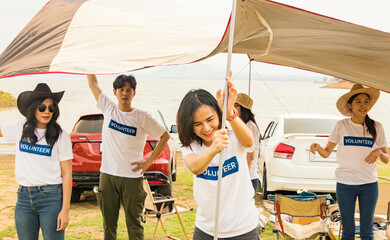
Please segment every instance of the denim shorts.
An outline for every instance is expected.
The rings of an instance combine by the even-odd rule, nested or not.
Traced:
[[[43,238],[46,239],[60,240],[64,239],[64,231],[56,231],[57,225],[57,218],[62,208],[62,184],[56,184],[54,185],[48,185],[32,187],[19,186],[17,202],[15,208],[15,221],[18,237],[20,239],[38,240],[39,236],[39,230],[42,229]]]

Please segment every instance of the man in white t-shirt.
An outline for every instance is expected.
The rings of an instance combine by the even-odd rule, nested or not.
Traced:
[[[120,204],[122,202],[124,209],[129,239],[144,239],[143,234],[143,227],[140,221],[140,215],[142,211],[146,194],[143,188],[142,178],[143,174],[149,167],[161,152],[169,139],[169,133],[147,112],[139,109],[133,108],[131,104],[136,92],[136,79],[131,75],[127,76],[123,75],[118,76],[113,83],[113,92],[119,103],[114,103],[109,97],[102,93],[95,75],[87,75],[89,85],[94,96],[97,101],[97,107],[103,112],[104,118],[102,133],[102,159],[100,179],[99,185],[100,191],[97,195],[97,199],[103,215],[104,239],[107,240],[116,239],[117,231],[117,223],[119,214]],[[156,147],[148,159],[142,161],[143,155],[143,151],[147,135],[160,139]]]

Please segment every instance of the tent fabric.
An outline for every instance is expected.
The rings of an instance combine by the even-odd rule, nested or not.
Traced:
[[[271,48],[270,54],[264,56],[260,56],[256,53],[252,53],[248,52],[250,58],[256,61],[283,65],[325,74],[356,82],[380,89],[390,91],[390,34],[376,30],[371,29],[334,19],[322,16],[283,5],[265,1],[246,0],[244,7],[251,9],[255,8],[257,13],[267,20],[275,36]]]
[[[155,66],[184,64],[202,60],[227,50],[229,26],[229,15],[206,13],[197,18],[191,18],[191,9],[180,9],[179,13],[154,8],[134,1],[124,4],[103,0],[76,1],[68,0],[51,0],[30,22],[0,56],[0,78],[26,74],[58,72],[83,74],[87,73],[110,74],[130,71]],[[233,52],[244,54],[256,61],[292,67],[320,73],[356,82],[390,92],[390,34],[306,11],[296,8],[267,0],[246,0],[237,2]],[[231,6],[222,3],[220,8],[214,10],[219,13],[224,12]],[[216,21],[214,16],[222,16],[223,21]]]
[[[181,14],[176,14],[129,1],[127,4],[109,1],[93,0],[76,1],[72,0],[53,0],[46,5],[18,35],[0,57],[0,76],[9,76],[32,73],[54,72],[110,74],[134,70],[151,66],[177,64],[192,62],[209,54],[219,43],[224,33],[229,16],[228,14],[223,24],[213,24],[211,19],[205,25],[206,16],[204,21],[192,18],[187,18]],[[208,24],[215,27],[209,28]]]
[[[76,11],[87,0],[81,0],[79,1],[52,1],[43,8],[22,30],[18,35],[0,56],[0,76],[9,76],[27,74],[32,73],[49,72],[52,59],[57,55],[59,51],[68,28]],[[62,9],[59,13],[58,9]]]

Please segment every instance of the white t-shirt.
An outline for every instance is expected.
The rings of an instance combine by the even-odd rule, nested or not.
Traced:
[[[254,154],[254,158],[251,164],[250,171],[249,169],[250,173],[251,180],[260,178],[259,177],[258,174],[258,161],[260,145],[260,133],[258,128],[256,124],[252,121],[248,121],[246,124],[247,126],[251,131],[253,135],[254,141],[254,148],[255,146]]]
[[[248,149],[241,147],[232,130],[229,133],[229,145],[224,152],[223,175],[221,185],[221,196],[219,216],[219,230],[218,237],[224,238],[238,236],[246,233],[254,229],[258,226],[258,212],[253,198],[254,192],[250,179],[246,157]],[[196,227],[210,235],[214,235],[215,211],[216,207],[217,187],[218,172],[219,154],[217,154],[210,163],[207,169],[204,173],[193,176],[193,188],[194,198],[198,206],[195,223]],[[182,147],[183,159],[190,153],[194,153],[198,155],[205,151],[207,147],[194,142],[188,147]]]
[[[136,166],[131,164],[131,163],[142,160],[144,147],[146,142],[147,134],[157,139],[161,137],[165,130],[150,114],[145,111],[138,109],[134,109],[130,112],[124,112],[119,109],[117,104],[107,97],[105,94],[101,93],[96,106],[103,112],[104,118],[102,133],[102,162],[100,171],[111,175],[130,178],[138,178],[142,176],[141,171],[135,172],[131,170]]]
[[[1,129],[4,139],[8,141],[16,141],[15,168],[15,176],[17,183],[23,186],[39,186],[51,184],[62,184],[60,161],[72,160],[73,158],[72,147],[69,134],[63,130],[54,146],[48,145],[45,137],[46,129],[35,129],[35,134],[37,137],[38,141],[32,148],[29,142],[21,141],[22,132],[25,121],[1,125]]]
[[[376,182],[377,180],[376,163],[369,164],[364,161],[370,152],[378,148],[382,148],[387,146],[387,142],[385,136],[382,124],[375,122],[375,126],[377,134],[375,144],[373,137],[368,131],[366,125],[353,123],[350,117],[337,122],[329,138],[329,141],[338,144],[337,151],[337,157],[339,165],[335,172],[336,180],[337,182],[350,185],[358,185]]]

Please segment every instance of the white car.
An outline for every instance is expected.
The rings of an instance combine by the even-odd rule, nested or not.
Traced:
[[[337,121],[343,118],[339,116],[327,115],[299,114],[292,115],[284,114],[270,122],[264,134],[261,146],[262,150],[262,155],[259,159],[259,175],[261,179],[263,198],[266,199],[269,193],[280,191],[290,191],[307,190],[312,192],[331,193],[335,193],[336,189],[335,174],[335,169],[338,165],[336,157],[337,148],[327,159],[322,158],[318,153],[313,154],[309,151],[311,143],[319,143],[322,147],[326,146],[330,134]]]

